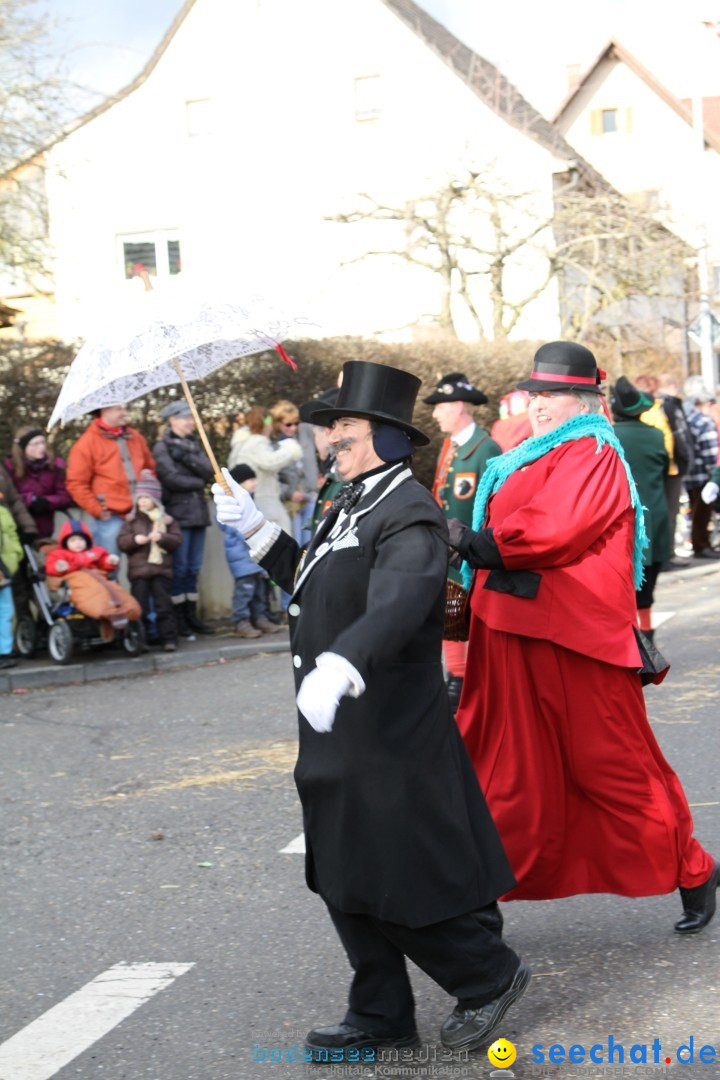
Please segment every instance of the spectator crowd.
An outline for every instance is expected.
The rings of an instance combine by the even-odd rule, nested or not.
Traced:
[[[64,460],[51,452],[44,428],[31,424],[18,428],[0,473],[0,667],[14,665],[13,624],[31,614],[31,589],[25,547],[48,544],[68,519],[84,517],[91,545],[115,557],[122,567],[106,565],[103,572],[112,580],[120,571],[141,608],[148,642],[172,652],[180,640],[214,632],[199,611],[199,582],[211,520],[208,493],[214,470],[194,431],[195,421],[183,398],[163,407],[159,436],[152,446],[131,423],[124,402],[98,409]],[[660,373],[618,379],[611,393],[612,419],[640,489],[649,536],[644,583],[637,597],[639,627],[652,637],[652,601],[657,575],[681,565],[680,558],[720,559],[713,537],[713,513],[719,504],[718,410],[714,394],[698,376],[690,376],[681,387],[675,376]],[[233,479],[251,492],[259,511],[305,547],[343,483],[336,474],[326,429],[308,422],[313,407],[332,405],[339,391],[335,387],[299,407],[287,399],[268,407],[255,405],[237,419],[227,461]],[[426,401],[434,405],[433,416],[445,438],[433,492],[448,516],[468,517],[484,466],[492,456],[511,450],[529,436],[528,394],[516,389],[501,400],[498,416],[488,433],[477,425],[470,411],[488,399],[459,372],[443,377]],[[250,639],[277,633],[286,622],[290,598],[251,557],[241,534],[221,526],[228,568],[234,583],[228,600],[234,636]],[[444,649],[452,702],[457,706],[464,673],[464,645],[447,641]]]

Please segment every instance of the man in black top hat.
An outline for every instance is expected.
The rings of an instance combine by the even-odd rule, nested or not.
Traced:
[[[300,745],[295,777],[304,812],[307,885],[324,899],[355,973],[345,1018],[339,1025],[311,1030],[306,1041],[316,1061],[361,1048],[417,1045],[413,995],[404,963],[407,955],[458,1001],[440,1034],[445,1046],[470,1049],[489,1037],[529,981],[530,971],[502,941],[495,899],[512,885],[512,875],[451,713],[442,675],[441,648],[448,555],[445,519],[429,492],[413,479],[408,463],[415,449],[429,441],[411,422],[420,379],[382,364],[348,361],[335,406],[314,410],[311,422],[326,425],[345,487],[324,519],[303,558],[296,542],[264,518],[239,491],[236,499],[214,486],[219,521],[242,530],[254,555],[282,587],[294,591],[288,612],[299,709]]]
[[[423,399],[425,403],[434,405],[433,418],[446,436],[439,455],[432,493],[447,519],[456,519],[471,527],[474,502],[479,481],[490,458],[499,455],[502,451],[486,430],[476,423],[470,410],[474,406],[486,404],[488,399],[483,392],[472,385],[464,373],[454,372],[441,377],[433,393]],[[467,642],[445,641],[443,647],[447,677],[447,686],[452,708],[456,713],[460,698],[467,657]],[[460,569],[451,566],[447,575],[458,584],[462,584]]]

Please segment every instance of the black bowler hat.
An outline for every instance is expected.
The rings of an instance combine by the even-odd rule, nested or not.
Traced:
[[[530,377],[517,385],[517,389],[529,391],[564,391],[579,390],[600,394],[604,393],[599,383],[606,377],[606,373],[598,368],[595,357],[589,349],[575,342],[557,341],[545,344],[538,349],[533,359],[533,369]]]
[[[302,423],[313,423],[310,418],[314,411],[326,407],[331,407],[335,405],[339,391],[339,387],[332,387],[322,392],[315,398],[301,404],[299,408],[299,418]]]
[[[412,424],[412,415],[421,382],[415,375],[389,366],[365,361],[348,361],[343,366],[343,378],[334,407],[315,410],[310,414],[310,423],[329,427],[335,419],[347,416],[359,417],[377,421],[405,431],[415,446],[427,445],[430,439]]]
[[[636,418],[653,406],[653,400],[642,392],[624,376],[620,376],[610,390],[610,404],[613,415],[623,418]]]
[[[454,372],[440,378],[434,391],[428,396],[423,399],[424,403],[431,404],[436,404],[444,402],[462,401],[477,405],[485,404],[488,400],[485,394],[473,386],[464,373]]]

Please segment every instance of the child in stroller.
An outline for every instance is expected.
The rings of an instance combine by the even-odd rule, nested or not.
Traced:
[[[96,643],[113,641],[117,631],[122,631],[124,648],[133,656],[143,650],[143,641],[140,606],[130,593],[106,576],[118,565],[119,558],[93,543],[92,534],[85,524],[75,519],[69,519],[59,532],[58,545],[45,553],[45,579],[34,558],[29,561],[33,571],[33,590],[47,634],[47,642],[51,657],[58,663],[67,664],[72,656],[75,642],[79,641],[84,648]],[[32,634],[26,620],[21,620],[16,635],[16,645],[21,655],[28,656],[34,653],[40,635],[36,625]],[[50,597],[53,591],[59,595],[56,602]]]

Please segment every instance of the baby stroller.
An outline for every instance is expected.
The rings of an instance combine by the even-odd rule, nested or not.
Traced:
[[[86,615],[73,605],[70,587],[66,581],[58,579],[58,587],[51,595],[41,563],[43,550],[37,551],[30,545],[25,544],[26,574],[31,587],[31,615],[19,618],[15,632],[15,646],[18,654],[25,658],[32,658],[39,649],[47,647],[50,656],[58,664],[68,664],[78,648],[84,651],[99,645],[110,645],[119,640],[127,653],[134,657],[146,649],[142,622],[118,619],[113,626],[105,620],[99,620]]]

